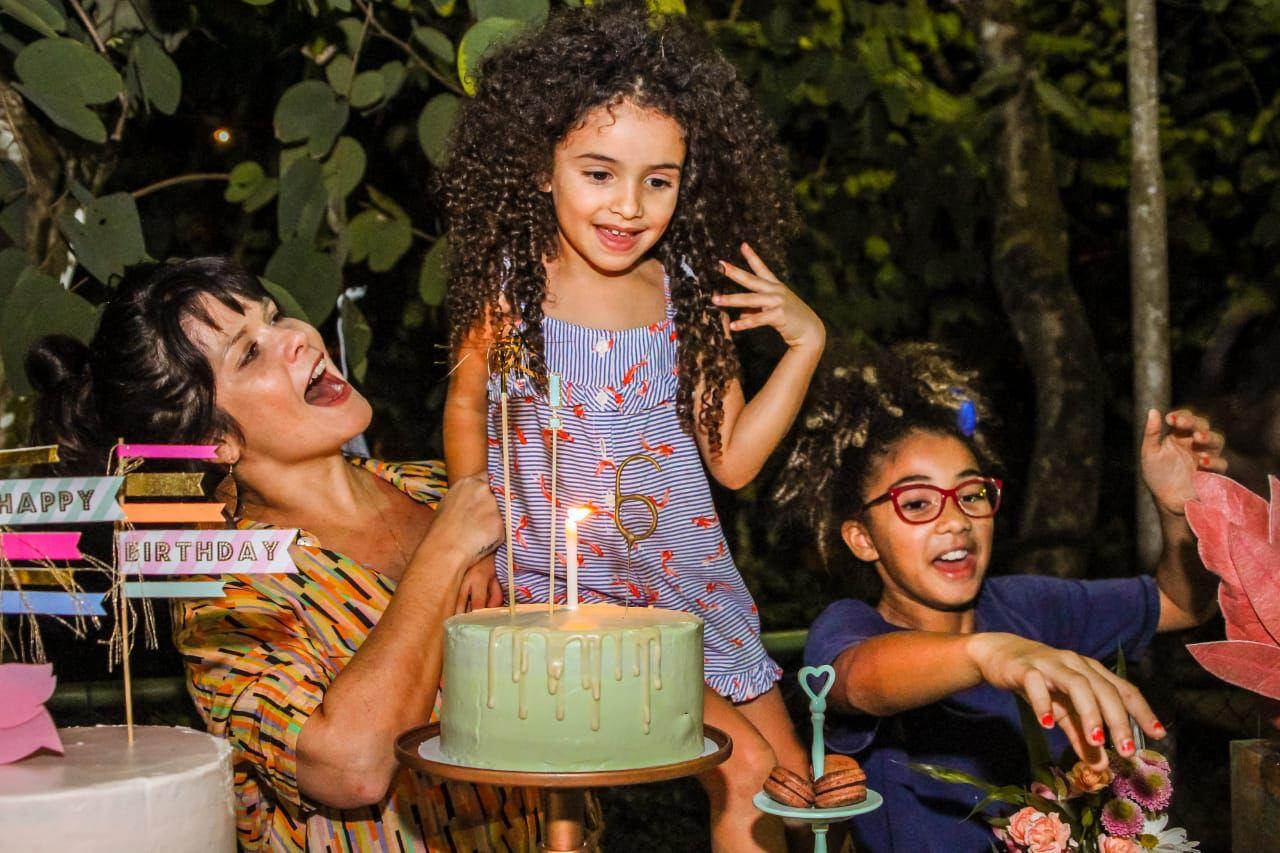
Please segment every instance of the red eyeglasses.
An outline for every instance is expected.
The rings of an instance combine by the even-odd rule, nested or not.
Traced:
[[[974,478],[963,482],[950,489],[923,483],[914,483],[893,487],[878,497],[864,504],[862,511],[890,500],[898,516],[905,522],[912,524],[922,524],[934,521],[942,514],[948,496],[965,515],[972,518],[988,518],[994,516],[999,509],[1001,498],[1002,481],[995,478]]]

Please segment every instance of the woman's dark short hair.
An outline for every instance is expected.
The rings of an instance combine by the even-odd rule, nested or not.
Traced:
[[[219,256],[130,267],[102,312],[96,332],[88,345],[66,335],[51,335],[39,340],[29,349],[24,367],[37,394],[32,432],[33,441],[60,444],[61,467],[67,471],[85,472],[106,469],[110,447],[119,439],[143,443],[201,443],[240,433],[236,423],[216,405],[214,372],[208,360],[189,335],[185,323],[192,319],[215,326],[202,301],[206,296],[241,314],[243,301],[257,303],[270,297],[257,278],[232,260]]]

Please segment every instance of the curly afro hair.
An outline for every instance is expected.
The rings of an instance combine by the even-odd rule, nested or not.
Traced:
[[[833,554],[844,551],[837,546],[843,521],[858,517],[866,498],[865,489],[877,466],[904,438],[921,432],[955,437],[967,446],[984,470],[993,471],[1001,464],[990,435],[995,425],[989,402],[977,386],[977,372],[960,368],[942,347],[931,343],[908,342],[857,357],[833,357],[837,365],[815,382],[809,405],[800,416],[798,435],[772,493],[775,504],[794,515],[812,531],[824,562],[830,564]],[[961,413],[966,403],[972,404],[971,429],[963,427]]]
[[[544,343],[541,327],[547,282],[543,261],[558,253],[557,223],[550,194],[539,191],[551,173],[555,147],[593,111],[627,101],[673,118],[685,133],[686,153],[675,216],[652,252],[668,274],[679,341],[677,411],[686,430],[694,429],[693,389],[702,382],[699,428],[708,435],[713,452],[719,452],[724,393],[740,365],[711,296],[721,278],[718,262],[734,256],[740,243],[747,242],[779,269],[798,221],[787,172],[787,158],[772,129],[732,67],[687,18],[649,16],[644,3],[614,2],[557,12],[544,26],[517,39],[482,62],[476,96],[464,104],[452,136],[442,189],[450,236],[450,288],[451,345],[456,351],[473,331],[523,321],[531,363],[539,384],[545,386]]]

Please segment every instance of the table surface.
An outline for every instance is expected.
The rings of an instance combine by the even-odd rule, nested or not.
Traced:
[[[423,757],[418,750],[424,743],[439,736],[439,722],[406,731],[396,741],[396,755],[403,764],[447,780],[510,786],[528,786],[546,788],[582,788],[620,786],[664,781],[702,773],[724,762],[732,754],[732,740],[726,733],[712,726],[704,726],[705,737],[713,743],[714,749],[688,761],[645,768],[581,772],[540,772],[478,768],[431,760]]]

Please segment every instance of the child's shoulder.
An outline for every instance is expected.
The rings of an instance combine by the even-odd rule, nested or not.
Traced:
[[[827,606],[810,627],[806,643],[804,656],[806,664],[815,666],[831,663],[846,648],[868,638],[899,629],[887,622],[870,603],[856,599],[840,599]]]

